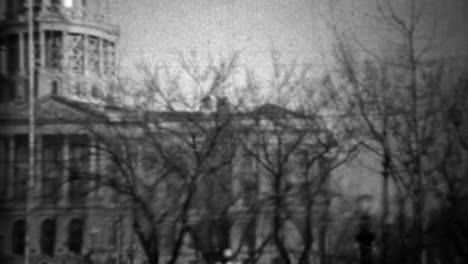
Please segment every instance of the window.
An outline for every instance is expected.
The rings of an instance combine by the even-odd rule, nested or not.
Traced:
[[[19,43],[19,36],[17,35],[11,35],[7,37],[7,63],[8,73],[13,74],[14,74],[18,71],[19,67],[19,49],[18,51]]]
[[[160,243],[163,247],[163,250],[167,253],[171,252],[174,246],[176,241],[175,240],[177,232],[176,226],[177,225],[173,222],[169,223],[166,223],[164,228],[160,235]]]
[[[58,95],[59,93],[59,81],[57,80],[53,80],[51,83],[51,94],[54,95]]]
[[[61,171],[63,167],[61,163],[63,158],[63,137],[58,135],[47,135],[43,137],[42,162],[42,180],[41,197],[44,203],[49,204],[56,204],[60,198],[61,184],[60,180],[62,175]]]
[[[9,80],[6,82],[5,83],[7,87],[7,92],[6,90],[7,95],[6,96],[6,100],[11,101],[9,100],[14,100],[16,97],[16,84],[14,80]]]
[[[108,241],[109,247],[110,245],[113,249],[114,248],[117,246],[118,238],[118,229],[120,221],[121,220],[116,220],[118,221],[112,221],[112,222],[109,226]]]
[[[248,254],[250,255],[255,253],[256,247],[256,229],[257,231],[256,222],[256,218],[254,218],[250,220],[246,228],[245,237],[245,243],[248,249]]]
[[[72,52],[68,52],[68,67],[73,73],[77,73],[80,74],[84,72],[84,36],[81,34],[69,34],[67,37],[67,41],[68,47],[66,48]]]
[[[197,241],[200,245],[201,249],[205,251],[211,251],[217,248],[225,249],[230,248],[230,244],[229,240],[230,234],[230,223],[228,219],[223,217],[216,219],[211,219],[203,221],[200,223],[195,232],[197,232]]]
[[[39,12],[41,10],[42,0],[33,0],[34,13],[35,12]]]
[[[98,85],[93,85],[91,89],[91,94],[93,98],[103,98],[103,95]]]
[[[41,226],[40,246],[42,255],[43,254],[52,257],[54,256],[55,245],[56,239],[56,221],[51,219],[47,219],[45,220],[44,220]]]
[[[27,87],[27,82],[22,81],[18,81],[16,84],[16,91],[14,99],[16,100],[20,100],[21,101],[25,99],[26,92],[28,85]]]
[[[90,146],[88,137],[79,135],[75,135],[70,137],[70,161],[69,166],[70,188],[69,196],[71,204],[83,204],[86,200],[87,193],[89,188],[87,188],[89,182],[85,179],[90,175],[86,174],[89,172],[89,160],[90,154],[89,152]]]
[[[28,137],[25,135],[16,135],[15,138],[15,176],[13,180],[13,200],[18,202],[25,201],[26,197],[27,184],[28,170],[29,151],[28,146]]]
[[[5,242],[5,236],[1,235],[0,236],[0,257],[4,256],[5,255],[5,251],[4,250],[6,245]]]
[[[72,253],[80,254],[82,250],[83,244],[83,220],[75,218],[70,221],[68,228],[68,247],[69,251],[74,252]]]
[[[15,89],[14,82],[11,80],[3,79],[2,82],[0,92],[0,102],[5,102],[9,101],[13,99],[15,94]]]
[[[46,44],[45,42],[46,67],[52,69],[61,70],[62,68],[61,61],[62,63],[62,56],[63,36],[61,32],[55,31],[46,31],[45,34],[45,38]]]
[[[100,41],[99,39],[95,37],[89,36],[87,41],[88,41],[87,49],[86,54],[88,59],[88,63],[87,67],[90,72],[97,74],[100,72]]]
[[[25,252],[25,242],[26,228],[25,221],[22,219],[18,220],[16,220],[13,225],[12,236],[12,244],[13,254],[23,256]]]
[[[8,137],[0,137],[0,201],[6,199],[7,190],[8,182],[8,164],[9,164],[8,160],[9,144]]]
[[[114,75],[115,73],[115,44],[112,42],[108,41],[104,41],[103,46],[103,56],[104,56],[103,60],[104,74],[109,75]]]
[[[251,177],[249,178],[243,179],[241,183],[244,194],[244,197],[243,197],[245,205],[249,206],[255,204],[257,196],[258,183],[256,177],[255,179],[255,175],[251,175]]]
[[[6,72],[7,66],[7,48],[5,39],[0,39],[0,73]]]
[[[70,92],[72,95],[81,96],[83,93],[81,83],[79,81],[75,81],[71,84],[71,88]]]

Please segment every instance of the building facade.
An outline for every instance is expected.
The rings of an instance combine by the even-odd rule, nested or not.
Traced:
[[[37,104],[35,146],[36,169],[33,190],[27,190],[28,166],[28,127],[27,122],[29,67],[28,7],[26,0],[6,0],[4,5],[5,11],[0,26],[0,106],[2,113],[0,143],[1,153],[0,208],[0,263],[24,263],[25,254],[30,256],[30,263],[81,263],[90,257],[104,263],[118,263],[119,226],[123,224],[123,217],[115,207],[116,203],[103,198],[109,196],[101,191],[90,192],[91,184],[75,179],[80,172],[97,170],[97,163],[91,147],[83,147],[82,142],[89,139],[72,130],[57,132],[56,128],[65,125],[39,109],[45,109],[59,112],[64,110],[63,105],[50,98],[55,96],[76,101],[96,102],[106,94],[108,85],[116,76],[116,47],[120,29],[110,23],[108,15],[108,1],[64,0],[33,0],[34,24],[33,42],[34,50],[34,95]],[[65,169],[58,161],[68,160],[76,169]],[[31,194],[30,213],[26,216],[26,194]],[[28,223],[30,237],[29,248],[25,245],[26,223]],[[72,107],[66,107],[65,111],[77,111]]]
[[[260,255],[258,263],[281,263],[281,257],[270,239],[274,207],[271,198],[282,194],[282,216],[287,212],[290,216],[289,223],[281,224],[279,232],[291,257],[295,261],[303,245],[300,226],[307,227],[317,237],[307,250],[311,260],[325,257],[327,251],[333,247],[332,242],[327,240],[324,223],[330,223],[330,212],[321,210],[332,202],[325,196],[317,197],[317,207],[304,212],[304,206],[308,201],[301,193],[311,191],[303,187],[306,174],[301,171],[306,152],[299,147],[285,164],[277,156],[279,149],[290,145],[278,146],[275,142],[304,144],[304,148],[318,147],[305,139],[311,134],[294,135],[286,130],[276,134],[286,124],[276,123],[276,118],[294,122],[297,115],[285,109],[272,105],[261,106],[248,113],[230,113],[226,101],[216,110],[204,112],[158,112],[132,113],[135,117],[124,116],[127,110],[104,105],[105,98],[114,96],[110,88],[117,71],[115,50],[119,34],[118,27],[110,24],[106,12],[108,8],[107,1],[63,0],[34,1],[34,95],[36,99],[35,118],[35,173],[33,189],[27,189],[29,159],[28,138],[28,34],[26,1],[7,0],[6,13],[0,27],[0,158],[0,262],[8,264],[23,263],[25,255],[29,255],[31,263],[49,264],[76,263],[146,263],[134,233],[133,208],[112,190],[83,175],[114,175],[107,171],[109,163],[103,155],[102,139],[89,131],[89,124],[122,127],[128,132],[142,128],[134,121],[157,124],[181,126],[182,130],[199,127],[195,120],[212,124],[229,117],[236,127],[227,130],[238,132],[258,121],[237,145],[233,158],[222,143],[219,148],[206,163],[215,164],[224,157],[229,160],[218,173],[213,173],[198,185],[199,193],[189,214],[192,238],[197,236],[198,241],[184,241],[179,263],[216,263],[223,250],[230,248],[239,260],[248,260]],[[144,188],[145,176],[154,176],[151,165],[145,169],[145,159],[154,160],[151,148],[146,157],[139,152],[130,152],[128,147],[118,154],[123,158],[134,159]],[[153,204],[171,209],[177,214],[177,208],[171,204],[170,182],[151,191],[157,193]],[[180,227],[167,223],[167,233],[160,242],[163,249],[174,244],[173,230]],[[318,176],[308,180],[307,186],[321,187],[313,191],[323,193],[322,186],[328,185]],[[161,264],[169,259],[170,250],[162,249]],[[151,139],[155,134],[149,125],[149,134],[140,141]],[[25,240],[27,224],[30,239],[28,247]],[[226,144],[231,144],[232,137],[228,132]],[[268,156],[278,158],[278,162],[268,160]],[[28,193],[30,210],[26,215]],[[180,163],[173,166],[182,168],[185,164]],[[275,182],[281,187],[274,191]],[[264,209],[248,210],[260,206]]]

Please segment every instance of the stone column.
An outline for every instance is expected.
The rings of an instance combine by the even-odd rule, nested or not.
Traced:
[[[66,72],[68,68],[68,56],[67,52],[68,48],[68,40],[67,42],[68,36],[68,31],[63,31],[62,34],[62,71]]]
[[[49,5],[50,0],[42,0],[41,7],[41,13],[44,14],[47,10],[47,8]]]
[[[45,34],[45,30],[41,29],[40,28],[39,35],[39,40],[40,58],[40,67],[45,68],[46,66],[46,43]]]
[[[100,38],[98,39],[99,51],[99,72],[102,76],[104,72],[104,47],[103,42],[104,44],[104,39]]]
[[[88,197],[88,203],[93,203],[93,205],[96,201],[97,191],[96,189],[97,185],[95,179],[96,179],[97,171],[97,160],[98,150],[96,147],[97,142],[95,137],[90,137],[90,151],[89,149],[90,154],[89,173],[92,179],[89,182],[90,194]]]
[[[27,63],[25,61],[25,36],[23,32],[20,32],[19,35],[19,65],[20,69],[19,70],[21,75],[22,75],[26,74],[25,65],[27,65]]]
[[[88,63],[89,58],[88,49],[88,35],[84,34],[83,35],[83,71],[84,75],[87,76],[89,75],[88,68],[89,70]]]
[[[37,135],[36,138],[36,165],[35,172],[36,178],[35,180],[36,184],[34,192],[37,198],[38,197],[40,198],[38,199],[33,199],[38,202],[42,200],[42,189],[43,177],[42,172],[43,160],[42,151],[43,143],[43,139],[42,135]]]
[[[69,135],[65,134],[64,136],[63,147],[63,160],[62,177],[63,181],[62,186],[62,195],[60,203],[63,206],[67,206],[69,203],[69,197],[70,181],[69,177],[70,151],[70,142]]]
[[[8,138],[8,159],[7,180],[7,185],[8,183],[7,190],[7,200],[10,201],[13,197],[13,190],[14,178],[15,168],[14,170],[15,164],[15,140],[14,135],[10,135]]]

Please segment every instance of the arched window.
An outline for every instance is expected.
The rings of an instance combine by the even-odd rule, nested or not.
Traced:
[[[93,85],[91,89],[91,94],[93,98],[102,98],[102,94],[100,89],[99,86],[95,85]]]
[[[51,219],[47,219],[42,222],[41,229],[40,243],[41,253],[48,256],[53,257],[55,248],[56,236],[56,221]]]
[[[58,80],[53,80],[51,83],[52,96],[53,95],[58,95],[59,93],[59,84]]]
[[[15,221],[13,225],[12,236],[12,244],[13,254],[20,255],[24,255],[25,251],[25,243],[26,227],[25,220],[21,219]]]
[[[81,253],[83,245],[83,220],[81,219],[77,219],[75,218],[70,221],[68,228],[68,247],[69,251],[79,254]]]
[[[114,219],[109,226],[108,241],[109,246],[113,247],[114,249],[117,245],[118,241],[118,230],[119,220],[115,221]]]

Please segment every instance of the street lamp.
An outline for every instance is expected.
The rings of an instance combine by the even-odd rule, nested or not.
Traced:
[[[375,236],[370,229],[370,209],[372,200],[372,196],[368,195],[361,195],[357,200],[358,207],[360,216],[359,229],[358,233],[357,233],[355,238],[359,245],[360,257],[360,264],[372,264],[372,244],[375,239]]]
[[[233,255],[233,253],[231,249],[230,248],[223,250],[223,262],[227,264],[231,264],[233,262],[231,262]]]
[[[204,255],[208,263],[221,264],[230,264],[232,263],[233,253],[231,249],[228,248],[223,250],[217,249],[214,251],[206,252]]]

